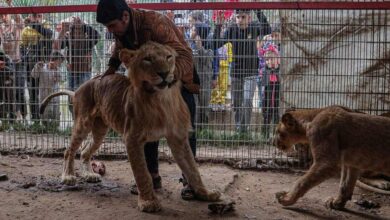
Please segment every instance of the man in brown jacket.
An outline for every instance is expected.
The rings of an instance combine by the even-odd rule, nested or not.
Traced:
[[[193,73],[193,63],[192,52],[184,38],[183,34],[168,17],[154,11],[148,11],[133,9],[129,8],[124,0],[100,0],[97,7],[97,22],[101,23],[106,26],[109,32],[113,33],[115,38],[115,49],[109,61],[109,67],[102,77],[110,74],[114,74],[120,65],[119,54],[120,49],[124,48],[131,49],[138,49],[140,46],[148,41],[154,41],[172,47],[178,54],[176,61],[176,72],[183,84],[182,95],[190,110],[192,124],[194,128],[195,104],[193,93],[199,93],[199,81],[195,70]],[[150,142],[145,145],[145,155],[148,169],[153,179],[154,189],[161,189],[161,179],[158,168],[158,142]],[[182,191],[182,199],[193,199],[194,195],[193,190],[184,180],[184,187]],[[194,132],[189,139],[192,151],[195,157],[196,149],[196,141]],[[134,195],[138,193],[135,185],[131,190]]]

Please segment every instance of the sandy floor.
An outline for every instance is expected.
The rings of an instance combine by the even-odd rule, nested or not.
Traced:
[[[129,193],[129,186],[134,182],[128,161],[104,161],[107,167],[107,174],[104,178],[102,183],[96,184],[79,183],[77,187],[65,188],[58,182],[62,167],[62,158],[42,158],[22,156],[1,156],[0,161],[0,172],[8,175],[9,180],[0,182],[0,219],[133,219],[211,219],[218,218],[243,219],[390,219],[390,197],[375,194],[356,189],[353,200],[362,198],[380,203],[381,207],[376,209],[364,209],[350,201],[347,205],[347,211],[335,211],[327,210],[324,206],[324,201],[329,197],[336,194],[338,186],[338,179],[331,179],[313,189],[293,206],[288,208],[281,207],[274,199],[275,192],[288,189],[301,174],[292,174],[235,170],[219,165],[201,164],[200,169],[207,187],[220,189],[226,196],[236,201],[236,211],[221,216],[212,214],[207,210],[208,202],[188,201],[183,201],[180,197],[181,184],[177,183],[181,173],[175,163],[161,162],[161,172],[164,190],[157,194],[162,202],[163,210],[155,214],[140,213],[137,209],[137,197]]]

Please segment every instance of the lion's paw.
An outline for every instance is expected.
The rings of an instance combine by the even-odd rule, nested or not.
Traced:
[[[85,182],[94,183],[101,182],[101,176],[98,174],[89,172],[84,174],[83,175],[83,180],[87,181]]]
[[[216,202],[214,201],[219,201],[221,196],[221,193],[220,192],[216,190],[211,190],[213,191],[208,192],[206,196],[207,200],[207,201]]]
[[[287,192],[283,191],[280,192],[277,192],[275,195],[276,198],[281,205],[286,206],[292,205],[296,202],[292,200],[289,197]]]
[[[143,212],[157,212],[161,210],[161,206],[158,200],[157,199],[153,200],[145,200],[139,199],[138,202],[138,209]]]
[[[62,175],[61,180],[62,183],[66,185],[70,185],[71,186],[76,184],[76,177],[72,175]]]
[[[209,201],[213,202],[215,201],[219,201],[221,194],[221,193],[215,190],[209,191],[205,190],[207,189],[202,188],[202,189],[195,192],[195,199],[203,201]]]
[[[344,208],[345,204],[345,203],[339,200],[332,197],[328,199],[327,200],[325,204],[326,207],[330,209],[340,210]]]

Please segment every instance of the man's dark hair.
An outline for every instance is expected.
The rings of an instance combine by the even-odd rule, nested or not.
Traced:
[[[65,59],[64,55],[60,52],[58,51],[53,51],[50,55],[50,61],[55,61],[59,60],[59,61],[63,62]]]
[[[100,0],[97,6],[97,8],[96,21],[103,24],[106,24],[114,20],[120,20],[122,17],[124,11],[128,11],[129,9],[128,5],[127,4],[124,0]]]

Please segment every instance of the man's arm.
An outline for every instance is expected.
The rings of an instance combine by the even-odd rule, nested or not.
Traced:
[[[114,74],[117,69],[118,69],[121,64],[121,62],[119,58],[119,53],[122,48],[123,48],[121,42],[117,39],[115,39],[114,49],[110,58],[109,61],[108,65],[109,67],[103,75],[103,76],[111,74]]]

